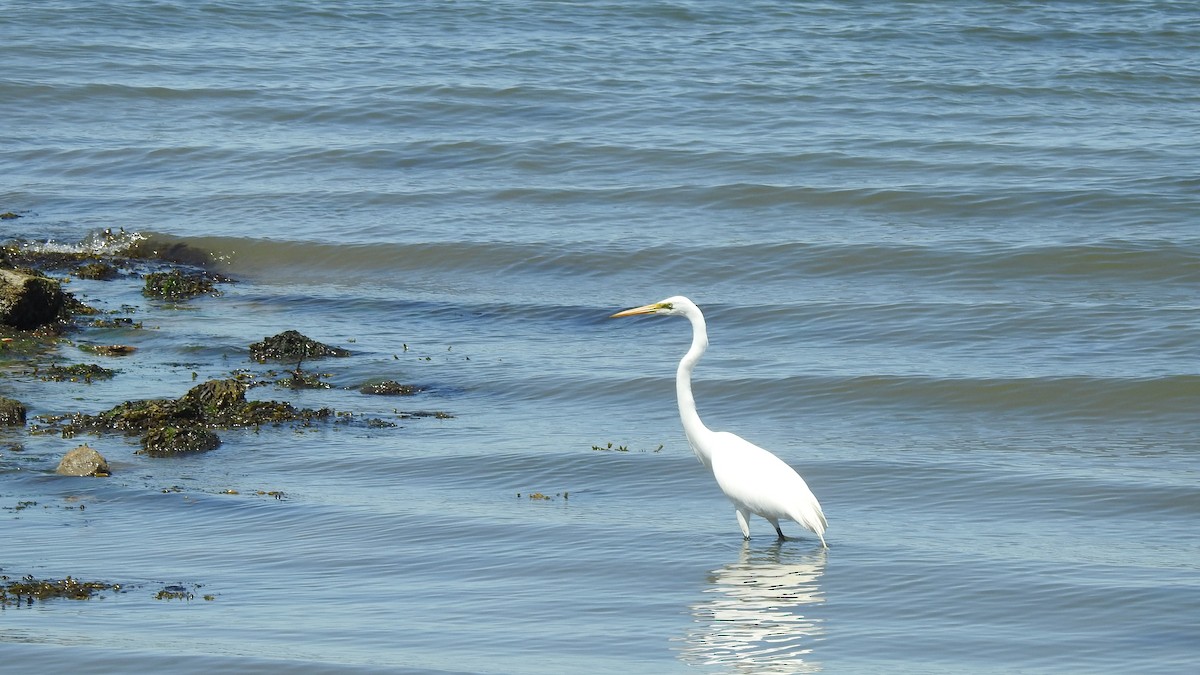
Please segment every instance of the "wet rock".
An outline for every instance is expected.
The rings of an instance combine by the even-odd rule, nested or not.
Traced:
[[[128,401],[95,415],[77,414],[60,417],[43,417],[49,424],[36,432],[41,433],[59,432],[66,438],[81,432],[120,432],[142,435],[143,454],[155,456],[210,450],[218,446],[221,440],[209,429],[228,429],[294,422],[305,423],[333,416],[335,411],[327,408],[318,409],[296,408],[286,402],[245,400],[246,385],[235,379],[209,381],[194,387],[178,399],[156,399]]]
[[[118,276],[118,271],[116,267],[106,262],[96,262],[84,263],[75,269],[75,275],[81,279],[102,280],[112,280]]]
[[[351,355],[348,350],[330,346],[311,339],[294,330],[288,330],[271,337],[267,337],[261,342],[250,344],[251,355],[255,360],[262,361],[270,359],[286,361],[296,361],[307,358],[316,358],[328,356],[345,357]]]
[[[247,402],[245,396],[248,387],[243,383],[235,379],[225,379],[221,380],[210,380],[193,387],[179,399],[180,403],[186,406],[194,407],[200,413],[200,418],[209,418],[216,417],[231,410],[245,406]]]
[[[38,373],[38,377],[44,381],[54,381],[58,382],[69,381],[82,381],[90,383],[94,380],[112,379],[116,371],[93,364],[75,364],[67,366],[60,366],[55,364]]]
[[[402,384],[392,380],[387,380],[382,382],[366,385],[359,390],[362,394],[379,395],[404,396],[414,395],[424,390],[414,385]]]
[[[167,457],[182,454],[211,451],[221,445],[221,440],[216,434],[198,426],[162,426],[149,429],[141,438],[142,449],[136,452],[153,457]]]
[[[26,422],[27,408],[18,401],[0,396],[0,425],[7,426],[24,426]]]
[[[24,330],[35,328],[54,321],[62,314],[66,300],[66,296],[57,281],[35,274],[30,274],[8,269],[0,269],[0,323]]]
[[[99,452],[85,444],[68,452],[59,463],[56,472],[61,475],[106,477],[111,475],[107,461]]]
[[[13,212],[5,212],[0,214],[0,220],[13,220],[21,217],[20,215]]]
[[[293,389],[328,389],[332,386],[321,378],[329,376],[327,375],[303,371],[298,365],[296,369],[288,372],[288,377],[282,378],[276,381],[276,385],[284,388]]]
[[[78,345],[81,350],[104,356],[126,356],[135,352],[137,348],[133,346],[123,345]]]
[[[177,268],[168,272],[156,272],[145,275],[145,285],[142,292],[144,296],[172,300],[185,300],[201,295],[220,295],[220,291],[216,289],[213,279],[203,273],[197,272],[185,272]]]

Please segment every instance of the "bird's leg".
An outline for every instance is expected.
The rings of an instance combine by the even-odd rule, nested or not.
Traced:
[[[786,540],[786,537],[777,523],[773,523],[776,532],[780,541]]]
[[[745,539],[750,539],[750,533],[748,521],[750,515],[749,511],[741,508],[738,508],[736,512],[739,525]]]

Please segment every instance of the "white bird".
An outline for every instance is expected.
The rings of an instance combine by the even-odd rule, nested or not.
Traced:
[[[685,296],[674,296],[659,302],[629,309],[613,314],[612,318],[648,314],[683,316],[691,322],[693,335],[691,347],[679,363],[676,380],[678,405],[683,427],[688,441],[701,463],[711,470],[719,487],[735,506],[739,526],[746,540],[750,538],[749,517],[754,513],[772,523],[780,540],[786,538],[779,526],[779,519],[790,519],[818,535],[823,547],[827,547],[824,538],[827,522],[817,499],[804,480],[795,470],[774,454],[729,432],[713,432],[703,424],[697,412],[691,388],[691,378],[694,368],[708,346],[705,320],[699,308]]]

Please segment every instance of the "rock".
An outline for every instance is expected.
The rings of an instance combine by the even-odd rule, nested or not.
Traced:
[[[288,361],[296,361],[306,358],[317,358],[326,356],[345,357],[351,355],[348,350],[330,346],[311,339],[294,330],[288,330],[271,337],[267,337],[261,342],[250,345],[251,355],[255,360],[262,361],[269,359]]]
[[[57,474],[73,476],[89,476],[106,477],[111,475],[106,459],[96,450],[85,444],[75,448],[67,453],[60,462],[56,470]]]
[[[78,413],[55,421],[70,420],[66,425],[47,427],[67,436],[83,432],[123,432],[129,434],[142,434],[144,452],[153,456],[208,450],[216,447],[221,441],[206,428],[227,429],[257,427],[264,424],[305,423],[334,416],[332,409],[296,409],[288,402],[245,400],[246,385],[234,379],[208,381],[195,386],[178,399],[156,399],[127,401],[101,413],[90,415]]]
[[[414,395],[423,389],[414,385],[402,384],[392,380],[387,380],[382,382],[367,385],[361,388],[360,392],[364,394],[379,395],[394,395],[405,396]]]
[[[0,323],[24,330],[36,328],[58,319],[64,308],[66,297],[57,281],[46,277],[7,269],[0,269]]]
[[[0,425],[7,426],[24,426],[26,422],[27,408],[18,401],[0,396]]]
[[[106,262],[100,261],[81,264],[75,271],[76,276],[82,279],[101,280],[111,280],[117,277],[119,273],[116,267]]]
[[[224,379],[207,381],[193,387],[178,400],[182,404],[194,407],[200,412],[203,419],[213,417],[220,413],[240,408],[246,405],[245,395],[248,387],[237,379]]]
[[[182,300],[205,294],[220,295],[212,280],[203,273],[185,273],[178,269],[167,272],[156,272],[145,275],[145,284],[142,295],[171,300]]]
[[[180,454],[211,451],[222,443],[217,435],[203,428],[192,426],[163,426],[150,429],[141,437],[142,449],[135,454],[143,454],[153,457],[167,457]]]

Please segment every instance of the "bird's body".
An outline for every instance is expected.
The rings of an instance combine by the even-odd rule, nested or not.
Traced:
[[[800,475],[776,455],[730,432],[715,432],[705,426],[697,413],[691,389],[691,374],[708,345],[705,321],[699,308],[685,297],[676,296],[660,302],[619,312],[614,317],[648,314],[678,315],[689,319],[693,328],[692,346],[679,364],[676,383],[680,416],[688,441],[701,463],[711,470],[718,485],[735,507],[740,528],[745,538],[749,538],[749,516],[755,514],[771,522],[780,538],[784,537],[778,521],[789,518],[818,535],[823,546],[826,520],[818,501]]]

